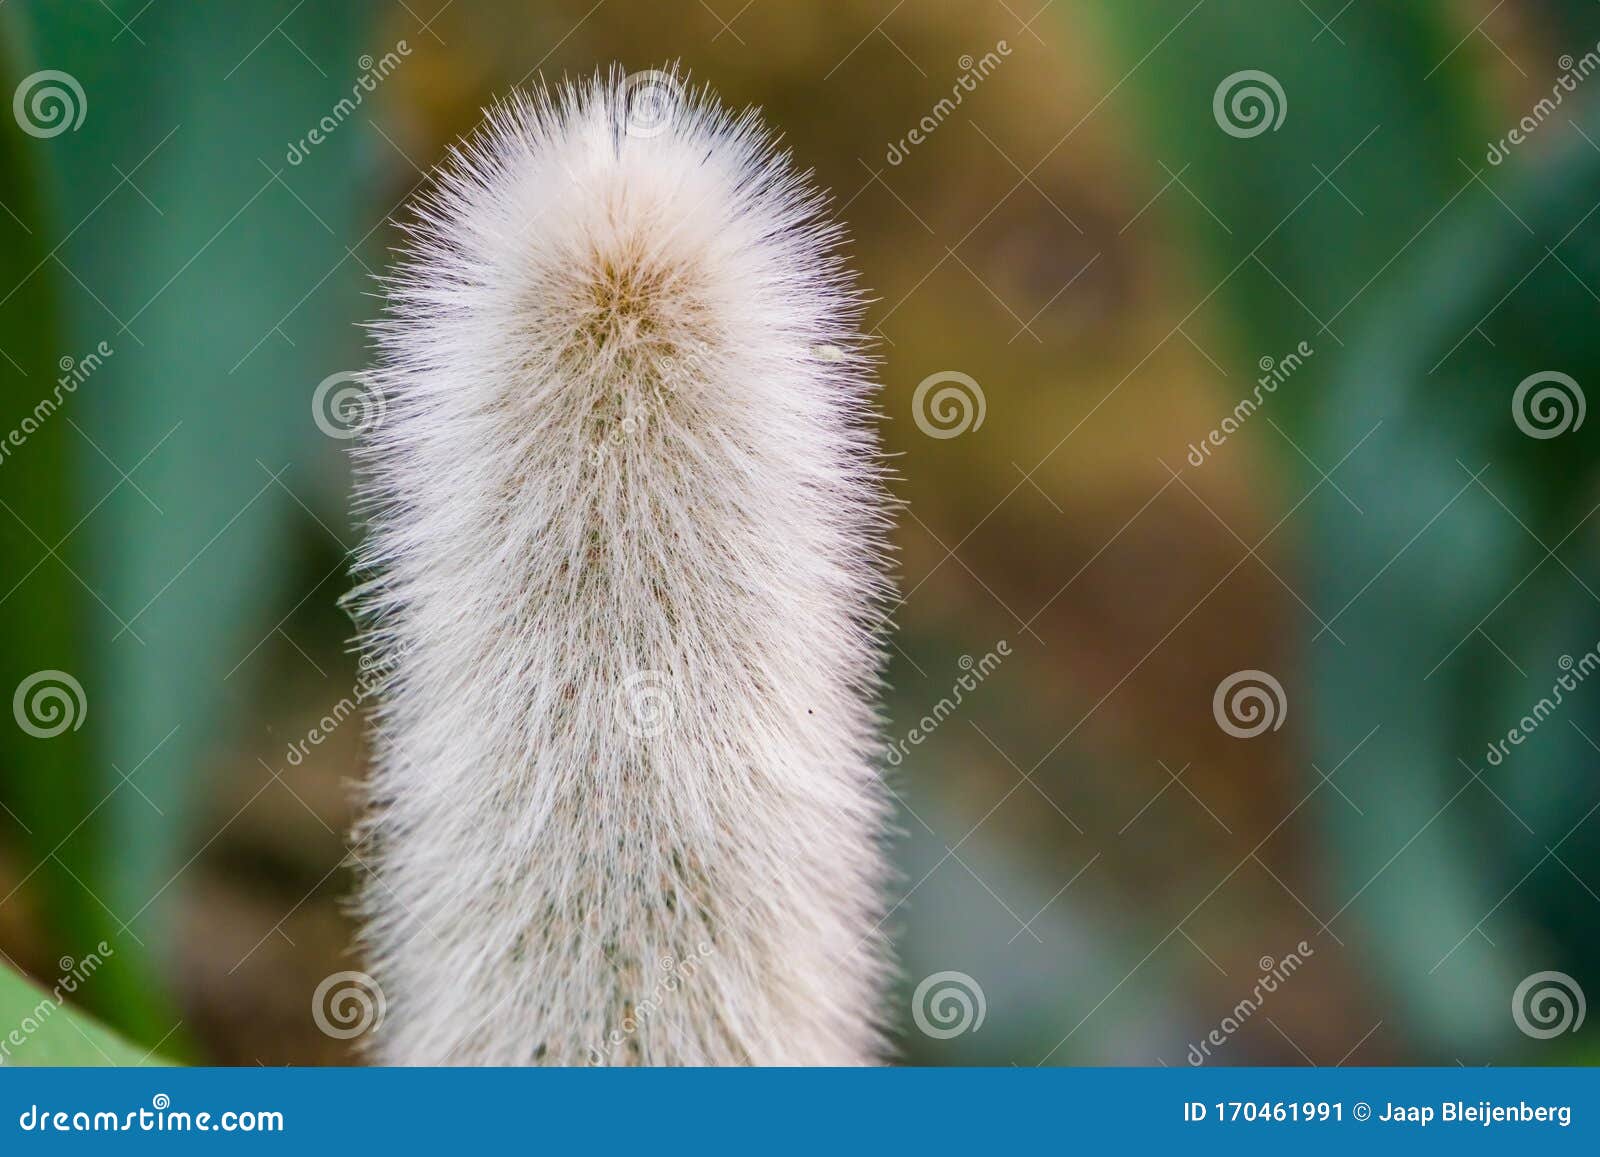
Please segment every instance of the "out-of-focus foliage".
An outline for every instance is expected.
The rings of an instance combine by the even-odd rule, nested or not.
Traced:
[[[81,127],[41,139],[5,127],[9,177],[32,224],[7,219],[6,287],[19,286],[5,314],[25,337],[29,373],[8,385],[8,425],[50,389],[58,360],[112,351],[6,467],[8,584],[7,626],[35,634],[6,639],[7,690],[45,661],[76,673],[88,700],[82,728],[7,761],[9,791],[46,912],[59,918],[58,941],[68,949],[114,932],[121,951],[82,998],[149,1045],[175,1028],[159,978],[173,975],[172,883],[195,853],[209,754],[230,742],[262,684],[243,659],[281,613],[306,557],[290,533],[314,517],[337,519],[339,508],[305,480],[329,445],[312,420],[308,391],[329,372],[359,365],[360,258],[351,254],[378,213],[357,208],[362,149],[324,147],[291,169],[284,149],[349,94],[348,69],[372,6],[340,4],[294,30],[297,48],[341,67],[339,75],[287,78],[274,45],[227,7],[121,6],[115,17],[97,5],[11,5],[13,76],[53,67],[70,72],[85,96]]]
[[[147,1050],[135,1047],[69,1006],[72,990],[47,992],[9,970],[0,967],[0,1019],[17,1038],[4,1041],[5,1063],[35,1066],[133,1066],[164,1063]]]
[[[84,629],[76,618],[84,594],[75,577],[84,563],[73,533],[79,516],[67,480],[73,464],[72,426],[37,406],[57,404],[65,395],[54,387],[72,368],[57,363],[63,349],[61,283],[52,256],[64,231],[57,207],[61,177],[43,152],[47,142],[12,130],[0,135],[0,235],[0,280],[5,297],[0,303],[0,375],[5,401],[4,425],[24,443],[9,446],[0,473],[0,575],[4,576],[0,605],[7,631],[0,652],[0,682],[10,693],[41,668],[85,673]],[[25,891],[59,944],[90,945],[117,931],[117,921],[93,901],[83,880],[105,880],[113,853],[95,805],[105,791],[91,771],[98,759],[93,731],[80,726],[44,741],[7,722],[0,732],[0,803],[5,803],[9,842],[25,849],[28,866],[4,884],[8,904]],[[119,1021],[135,1032],[160,1034],[140,987],[150,982],[132,951],[84,997],[104,1010],[118,1010]],[[32,40],[21,12],[15,7],[0,13],[4,91],[12,92],[37,65]]]
[[[1591,216],[1600,187],[1600,94],[1579,92],[1534,142],[1491,165],[1486,147],[1521,117],[1483,109],[1485,94],[1455,25],[1429,6],[1357,6],[1329,27],[1313,17],[1262,20],[1259,4],[1213,3],[1194,13],[1182,67],[1161,69],[1141,91],[1163,148],[1187,141],[1185,181],[1197,199],[1243,227],[1227,233],[1191,202],[1183,212],[1249,350],[1276,358],[1306,339],[1316,355],[1271,402],[1291,436],[1280,448],[1310,511],[1309,555],[1318,620],[1309,624],[1301,658],[1315,724],[1303,781],[1329,837],[1329,869],[1350,903],[1325,919],[1361,928],[1405,1019],[1446,1048],[1506,1039],[1505,996],[1527,972],[1557,967],[1578,975],[1597,952],[1592,891],[1565,863],[1597,863],[1600,828],[1578,824],[1593,803],[1593,706],[1578,698],[1558,721],[1496,768],[1484,751],[1548,695],[1562,668],[1600,641],[1593,534],[1584,532],[1597,495],[1593,425],[1549,441],[1527,437],[1513,418],[1513,390],[1527,376],[1550,369],[1578,376],[1600,363],[1595,316],[1600,230]],[[1210,130],[1220,79],[1246,66],[1283,78],[1288,106],[1283,129],[1243,139]],[[1559,5],[1566,65],[1594,46],[1600,27],[1592,6]],[[1152,5],[1121,5],[1113,22],[1131,53],[1168,26]],[[1480,924],[1500,907],[1512,942],[1492,952]],[[1369,804],[1364,815],[1320,778],[1335,766],[1342,789]]]
[[[1589,423],[1549,441],[1528,438],[1513,420],[1512,390],[1530,376],[1555,369],[1584,380],[1600,360],[1592,285],[1600,285],[1600,225],[1591,216],[1600,188],[1600,154],[1580,138],[1507,173],[1426,246],[1379,299],[1380,320],[1361,336],[1331,388],[1340,402],[1317,431],[1321,461],[1383,423],[1339,480],[1363,515],[1332,495],[1318,495],[1321,585],[1331,606],[1353,606],[1337,625],[1347,644],[1315,654],[1321,759],[1340,759],[1358,719],[1383,720],[1344,782],[1385,797],[1390,854],[1373,828],[1323,801],[1341,875],[1353,890],[1383,868],[1393,849],[1437,815],[1437,824],[1353,910],[1368,922],[1406,1006],[1440,1041],[1491,1040],[1504,1028],[1495,1004],[1528,972],[1552,967],[1581,977],[1600,948],[1589,876],[1600,857],[1600,829],[1590,825],[1600,713],[1588,696],[1554,688],[1588,674],[1582,658],[1600,644],[1599,569],[1590,521],[1597,504],[1595,437]],[[1531,717],[1542,724],[1536,735],[1491,759],[1488,748]],[[1600,131],[1600,99],[1586,99],[1569,113],[1591,135]],[[1498,952],[1478,934],[1484,915],[1503,908]],[[1548,717],[1540,701],[1562,704]]]

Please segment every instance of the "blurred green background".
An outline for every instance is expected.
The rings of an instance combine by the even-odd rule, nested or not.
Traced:
[[[232,5],[16,0],[0,8],[4,92],[14,95],[0,138],[0,685],[7,698],[40,671],[71,675],[73,727],[41,739],[16,706],[0,731],[0,947],[10,968],[50,988],[92,952],[104,962],[69,998],[128,1039],[126,1055],[62,1021],[9,1060],[128,1058],[271,1064],[349,1061],[355,1044],[318,1030],[312,995],[350,956],[350,790],[366,758],[356,721],[303,741],[359,684],[338,599],[353,541],[345,442],[316,421],[318,385],[365,364],[363,333],[406,201],[488,101],[518,85],[677,60],[734,106],[756,104],[837,201],[881,345],[885,437],[905,499],[888,739],[907,743],[889,771],[902,813],[894,928],[902,962],[900,1059],[915,1064],[1174,1064],[1233,1016],[1206,1063],[1583,1063],[1600,1058],[1600,1029],[1588,1021],[1545,1039],[1520,1030],[1514,991],[1543,970],[1600,995],[1600,687],[1580,683],[1498,760],[1487,755],[1600,640],[1596,420],[1525,434],[1515,391],[1531,374],[1568,374],[1580,399],[1600,368],[1600,95],[1598,7],[1587,0],[966,2],[711,0],[390,0]],[[946,370],[970,375],[984,399],[982,424],[931,437],[917,420],[917,384]],[[1241,670],[1273,677],[1275,729],[1240,739],[1218,724],[1213,693]],[[951,1036],[918,1029],[917,985],[945,971],[982,994],[983,1021]],[[1196,448],[1292,353],[1299,361],[1209,454]],[[1003,639],[1010,653],[946,718],[938,704]],[[1237,1006],[1292,952],[1300,968],[1242,1017]],[[0,980],[0,1035],[38,1001]],[[1262,87],[1269,124],[1229,101],[1230,82]]]

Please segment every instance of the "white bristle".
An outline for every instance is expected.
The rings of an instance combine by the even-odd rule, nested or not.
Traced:
[[[361,894],[370,967],[388,1001],[376,1058],[391,1064],[865,1064],[881,1060],[889,957],[884,920],[886,794],[875,769],[889,515],[870,402],[876,386],[856,328],[860,310],[821,199],[751,114],[733,116],[671,74],[611,74],[556,93],[517,97],[496,108],[424,198],[375,332],[379,363],[370,380],[383,414],[356,452],[370,525],[353,604],[364,626],[365,663],[386,674],[360,856],[372,867]]]

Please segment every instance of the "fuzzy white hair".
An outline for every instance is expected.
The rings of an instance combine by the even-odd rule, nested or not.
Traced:
[[[735,117],[673,75],[612,73],[554,94],[519,95],[494,109],[422,198],[375,334],[379,362],[368,383],[383,414],[356,452],[369,528],[352,603],[363,625],[364,664],[386,674],[361,840],[372,848],[361,896],[370,966],[388,1001],[376,1056],[393,1064],[869,1064],[882,1059],[889,955],[885,932],[887,796],[876,771],[890,511],[874,429],[872,368],[858,333],[860,307],[821,197],[749,111]]]

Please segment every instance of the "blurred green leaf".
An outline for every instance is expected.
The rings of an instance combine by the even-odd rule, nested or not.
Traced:
[[[1531,373],[1558,369],[1582,378],[1600,352],[1594,319],[1600,273],[1593,213],[1600,155],[1559,116],[1499,173],[1484,161],[1492,122],[1463,82],[1469,57],[1434,5],[1300,6],[1264,20],[1259,5],[1224,1],[1177,12],[1151,5],[1117,6],[1110,23],[1140,81],[1159,160],[1188,196],[1172,198],[1207,258],[1200,274],[1250,361],[1279,357],[1305,339],[1316,353],[1269,402],[1285,436],[1259,435],[1300,476],[1312,571],[1305,671],[1288,678],[1291,700],[1310,707],[1313,766],[1334,774],[1337,792],[1308,769],[1309,809],[1330,832],[1335,892],[1311,900],[1336,935],[1356,932],[1424,1040],[1487,1044],[1514,1035],[1506,1010],[1515,981],[1534,967],[1559,967],[1580,939],[1572,907],[1594,902],[1569,880],[1553,847],[1570,836],[1573,858],[1595,862],[1594,838],[1569,827],[1593,804],[1577,766],[1593,765],[1581,736],[1561,722],[1500,769],[1485,766],[1485,744],[1519,719],[1554,683],[1557,656],[1582,654],[1600,634],[1589,535],[1568,541],[1591,506],[1594,450],[1587,431],[1550,442],[1523,436],[1510,414],[1514,388]],[[1228,103],[1245,81],[1268,93],[1282,125],[1255,133],[1249,106]],[[1182,14],[1181,51],[1140,59]],[[1517,916],[1556,894],[1567,915]],[[1571,118],[1589,125],[1595,117],[1569,104]],[[1482,925],[1498,913],[1494,948]]]
[[[98,715],[99,702],[50,702],[50,687],[74,693],[64,676],[88,684],[90,667],[78,623],[80,604],[89,597],[74,531],[80,518],[71,481],[76,448],[71,420],[76,390],[72,371],[60,362],[82,351],[66,342],[60,316],[61,276],[50,255],[61,240],[58,189],[49,161],[53,139],[31,136],[9,119],[0,135],[0,415],[0,572],[6,575],[0,601],[5,644],[0,647],[0,692],[9,710],[0,729],[0,824],[22,856],[15,866],[20,881],[2,901],[33,898],[55,944],[68,953],[109,938],[125,949],[104,971],[92,994],[102,1007],[119,1009],[123,1024],[152,1040],[171,1028],[171,1020],[155,1016],[137,943],[121,936],[118,921],[93,898],[90,881],[102,881],[110,869],[104,837],[106,816],[97,806],[107,790],[94,771],[99,755],[91,722]],[[0,62],[0,85],[10,94],[39,67],[16,6],[0,11],[4,55]],[[17,691],[42,674],[20,708],[27,718],[49,725],[52,709],[71,713],[74,724],[47,738],[28,733],[17,718]]]
[[[69,67],[88,104],[81,128],[24,146],[54,171],[50,217],[64,227],[43,246],[51,256],[27,288],[43,294],[45,273],[55,278],[66,320],[38,358],[81,357],[104,342],[112,351],[83,385],[34,470],[66,469],[72,481],[51,483],[54,519],[38,535],[51,543],[72,527],[74,581],[62,570],[50,576],[52,598],[70,600],[81,638],[74,656],[90,709],[75,747],[23,771],[73,785],[71,803],[50,802],[51,824],[29,811],[28,822],[51,832],[98,806],[94,822],[73,835],[87,866],[71,907],[101,909],[125,938],[154,947],[170,940],[170,911],[186,872],[230,818],[204,806],[216,794],[204,774],[240,738],[233,727],[259,688],[251,659],[282,614],[304,597],[335,597],[343,575],[329,570],[319,590],[288,590],[295,568],[284,561],[289,529],[313,519],[341,448],[313,422],[312,391],[331,373],[360,369],[361,340],[350,324],[363,266],[353,250],[379,221],[357,217],[360,168],[370,155],[369,131],[339,122],[326,142],[292,162],[291,147],[347,100],[366,67],[357,54],[389,47],[359,42],[373,7],[365,3],[310,10],[286,2],[242,11],[223,6],[69,5],[27,4],[37,46],[33,67]],[[106,1016],[144,1042],[159,1039],[175,1022],[134,997],[97,1005]],[[51,603],[52,620],[69,630],[66,605]],[[21,650],[30,657],[51,652],[42,640]]]
[[[1487,747],[1530,714],[1565,671],[1561,656],[1577,661],[1600,640],[1600,572],[1595,563],[1596,440],[1592,421],[1552,438],[1529,437],[1514,414],[1517,385],[1535,373],[1560,370],[1583,384],[1600,380],[1600,331],[1594,323],[1600,274],[1600,153],[1569,124],[1554,122],[1543,151],[1516,157],[1452,215],[1377,297],[1379,318],[1340,369],[1313,452],[1325,461],[1373,431],[1337,478],[1361,514],[1332,492],[1317,495],[1320,600],[1348,610],[1335,625],[1347,645],[1314,647],[1320,692],[1319,752],[1336,761],[1374,721],[1384,724],[1339,779],[1354,797],[1383,803],[1364,819],[1335,802],[1323,809],[1341,852],[1341,880],[1354,891],[1373,879],[1357,910],[1385,934],[1379,948],[1414,1011],[1456,1042],[1508,1037],[1504,1008],[1517,981],[1532,971],[1562,967],[1577,974],[1596,946],[1592,889],[1575,870],[1600,862],[1600,829],[1583,825],[1594,808],[1593,690],[1573,695],[1532,738],[1491,763]],[[1568,106],[1574,124],[1600,133],[1600,101]],[[1384,863],[1413,836],[1421,837],[1389,866]]]
[[[1467,58],[1452,51],[1438,4],[1328,6],[1328,26],[1308,7],[1292,4],[1266,10],[1254,0],[1178,4],[1107,4],[1101,14],[1127,72],[1126,93],[1147,126],[1152,185],[1167,188],[1162,207],[1185,224],[1204,265],[1195,273],[1205,294],[1194,310],[1206,322],[1223,312],[1214,328],[1244,347],[1230,362],[1248,382],[1260,357],[1280,358],[1305,339],[1316,351],[1294,383],[1272,395],[1273,416],[1293,434],[1305,418],[1345,334],[1370,311],[1369,288],[1469,177],[1457,158],[1474,154],[1479,109],[1466,80]]]
[[[48,992],[0,966],[0,1048],[5,1052],[0,1064],[30,1066],[120,1066],[161,1065],[165,1062],[130,1044],[85,1015],[67,1006],[69,995],[64,986]],[[92,986],[96,981],[93,973],[84,977],[83,983]],[[22,1037],[19,1045],[11,1035]]]

